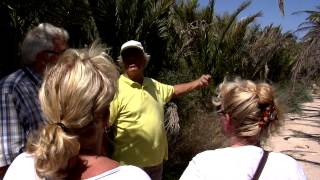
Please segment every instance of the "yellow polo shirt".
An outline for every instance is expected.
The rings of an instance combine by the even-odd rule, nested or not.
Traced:
[[[168,153],[168,147],[166,134],[164,126],[164,106],[171,98],[174,92],[173,86],[163,84],[150,78],[145,78],[142,87],[140,84],[133,81],[123,75],[121,75],[119,79],[119,93],[111,103],[110,106],[110,124],[115,125],[116,129],[114,153],[112,157],[114,160],[118,161],[122,164],[128,164],[143,167],[154,166],[162,163],[164,159],[167,159]]]

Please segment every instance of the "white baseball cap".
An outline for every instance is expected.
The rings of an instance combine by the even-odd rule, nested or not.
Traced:
[[[125,50],[133,48],[141,50],[144,54],[145,53],[144,50],[144,49],[141,43],[137,41],[133,40],[130,40],[128,41],[121,46],[120,54],[122,54]]]
[[[128,41],[123,44],[122,45],[120,51],[120,58],[123,58],[121,57],[122,55],[122,54],[125,50],[133,48],[141,50],[144,55],[144,56],[146,59],[148,63],[150,59],[150,55],[148,53],[144,52],[143,46],[142,46],[141,42],[133,40],[129,40],[131,41]]]

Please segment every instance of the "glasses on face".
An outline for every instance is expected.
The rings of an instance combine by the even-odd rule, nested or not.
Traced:
[[[48,50],[43,51],[46,53],[55,55],[59,56],[64,53],[66,49],[63,50],[58,52],[59,51]]]

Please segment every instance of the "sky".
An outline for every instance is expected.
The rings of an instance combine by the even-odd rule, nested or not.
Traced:
[[[301,13],[293,15],[292,13],[305,10],[315,10],[317,6],[320,6],[320,0],[285,0],[285,16],[282,16],[278,7],[278,0],[252,0],[251,5],[239,15],[240,19],[256,13],[260,11],[263,13],[263,16],[257,19],[257,23],[262,25],[263,27],[272,23],[275,25],[281,25],[284,32],[290,31],[294,32],[302,22],[304,22],[307,16],[305,13]],[[219,14],[223,14],[225,12],[234,12],[244,0],[215,0],[215,12]],[[206,6],[210,0],[198,0],[200,7]],[[302,37],[304,33],[300,32],[296,33],[297,37]]]

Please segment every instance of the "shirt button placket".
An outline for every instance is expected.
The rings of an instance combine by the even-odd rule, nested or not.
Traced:
[[[143,99],[146,99],[147,94],[145,93],[147,93],[145,89],[145,85],[144,87],[142,84],[141,89]]]

